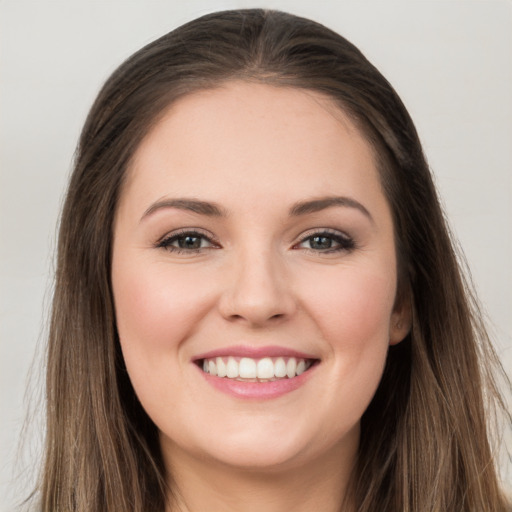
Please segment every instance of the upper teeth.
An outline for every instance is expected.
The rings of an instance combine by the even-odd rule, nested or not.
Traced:
[[[220,377],[225,377],[233,379],[259,379],[292,378],[303,373],[312,364],[312,360],[299,359],[292,357],[286,359],[282,357],[274,358],[266,357],[261,359],[243,358],[236,358],[231,356],[226,358],[218,357],[203,360],[203,371],[212,375]]]

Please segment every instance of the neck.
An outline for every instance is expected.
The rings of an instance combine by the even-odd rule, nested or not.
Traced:
[[[172,476],[171,487],[174,499],[165,512],[197,512],[207,510],[221,510],[225,512],[287,512],[292,509],[296,512],[309,512],[314,509],[324,512],[351,512],[355,509],[349,504],[343,506],[346,489],[355,457],[355,453],[343,454],[349,458],[340,459],[340,451],[334,449],[329,453],[303,466],[268,470],[231,467],[217,462],[208,463],[203,459],[195,458],[175,447],[172,462],[169,466],[169,472]]]

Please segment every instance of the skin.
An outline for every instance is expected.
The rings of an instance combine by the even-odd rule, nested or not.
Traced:
[[[232,81],[220,88],[192,94],[174,104],[137,149],[120,200],[115,222],[112,279],[119,335],[128,372],[142,405],[158,427],[164,459],[179,497],[174,510],[276,511],[295,510],[339,510],[359,442],[359,422],[379,383],[389,345],[400,342],[409,330],[408,312],[395,307],[397,273],[392,217],[382,190],[371,147],[347,116],[319,93]],[[192,360],[198,354],[233,345],[259,346],[276,345],[305,352],[320,360],[302,386],[277,398],[263,400],[234,397],[211,387]],[[224,215],[210,215],[177,207],[155,207],[157,202],[178,198],[206,201],[217,205]],[[334,196],[348,198],[363,207],[339,203],[313,212],[290,216],[290,210],[296,203]],[[160,241],[183,230],[200,231],[202,249],[173,251],[178,241],[164,248]],[[352,246],[329,239],[332,247],[325,251],[312,244],[311,235],[325,231],[352,241]]]

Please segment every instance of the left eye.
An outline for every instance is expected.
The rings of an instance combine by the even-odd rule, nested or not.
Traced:
[[[354,246],[353,240],[347,236],[336,233],[321,232],[323,233],[316,233],[302,240],[297,247],[307,249],[318,252],[332,252],[352,249]]]

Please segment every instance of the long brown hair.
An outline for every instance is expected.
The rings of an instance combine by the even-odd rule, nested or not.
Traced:
[[[170,103],[185,95],[235,79],[261,82],[280,87],[302,88],[327,94],[350,116],[371,143],[394,218],[399,268],[398,300],[410,302],[414,327],[403,342],[390,349],[383,377],[375,397],[363,417],[358,462],[349,490],[359,512],[503,511],[507,508],[499,488],[488,431],[486,404],[499,396],[490,369],[495,357],[470,290],[461,273],[418,136],[407,111],[389,83],[350,42],[320,24],[281,12],[258,10],[242,10],[210,14],[185,25],[151,43],[122,64],[104,86],[92,108],[81,135],[60,226],[57,272],[48,348],[46,453],[40,484],[41,507],[44,512],[162,511],[173,490],[164,469],[156,428],[139,404],[126,372],[117,335],[110,279],[113,218],[127,167],[140,142]]]

